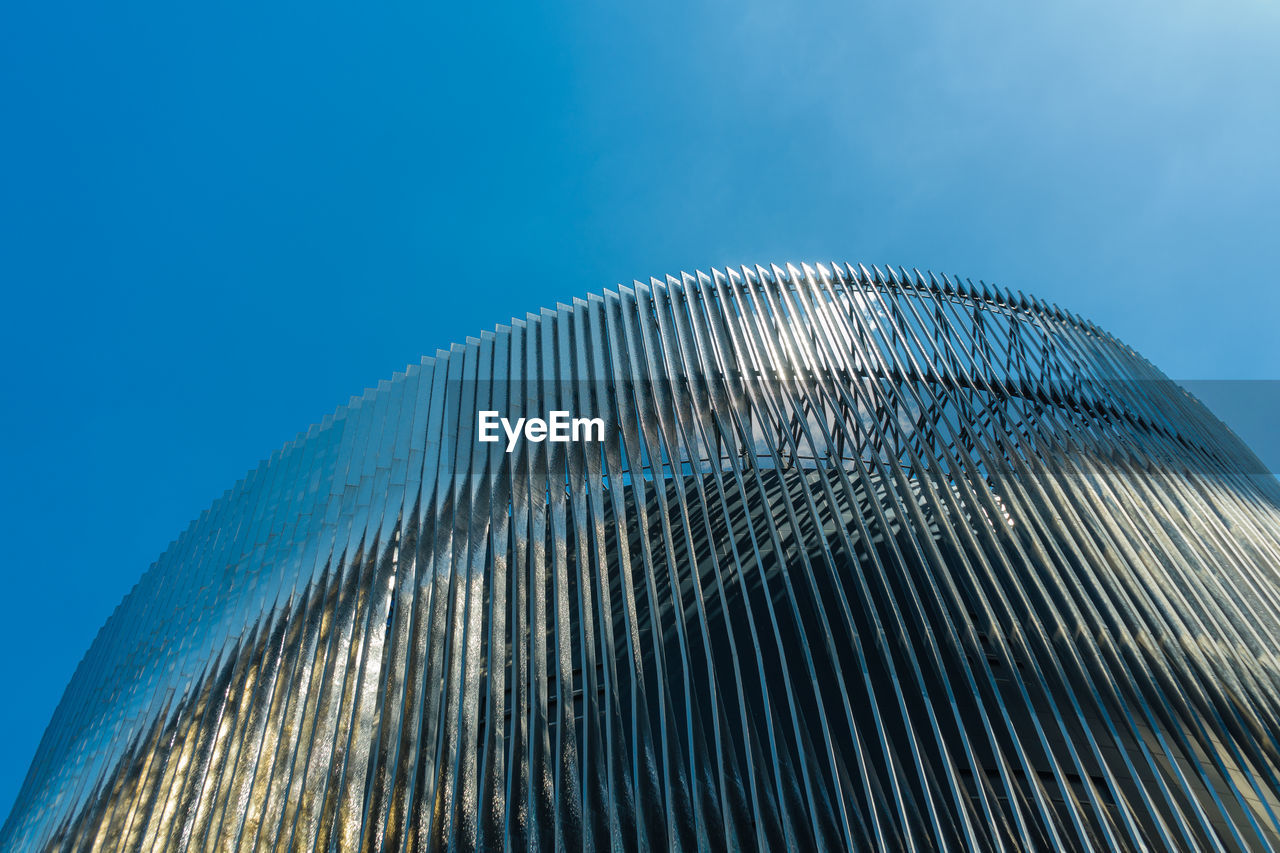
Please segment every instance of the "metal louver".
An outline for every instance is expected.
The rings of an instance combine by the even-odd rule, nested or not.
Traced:
[[[102,627],[57,707],[0,840],[5,849],[183,850],[212,849],[911,849],[1269,849],[1280,846],[1280,492],[1251,452],[1202,406],[1133,351],[1086,321],[1029,297],[934,275],[824,265],[699,273],[577,299],[451,347],[362,395],[264,461],[176,538]],[[606,421],[604,442],[489,444],[475,439],[478,410],[536,417],[557,409]]]

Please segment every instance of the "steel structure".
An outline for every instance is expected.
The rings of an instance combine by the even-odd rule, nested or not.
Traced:
[[[85,655],[50,723],[0,840],[5,849],[877,849],[1266,849],[1280,845],[1280,494],[1249,451],[1196,401],[1129,348],[1084,320],[1025,295],[921,273],[821,265],[699,273],[593,295],[466,340],[370,390],[271,456],[189,526],[122,601]],[[604,443],[479,443],[475,413],[486,408],[516,417],[562,410],[607,421]]]

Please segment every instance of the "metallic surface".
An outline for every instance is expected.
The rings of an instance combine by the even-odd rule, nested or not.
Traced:
[[[1269,849],[1280,845],[1280,494],[1251,453],[1195,400],[1120,342],[1081,319],[1026,296],[917,273],[810,266],[691,274],[574,301],[450,348],[377,386],[264,461],[176,539],[106,622],[67,687],[0,837],[4,849],[892,849]],[[555,409],[606,420],[605,443],[478,443],[474,434],[479,409],[540,417]]]

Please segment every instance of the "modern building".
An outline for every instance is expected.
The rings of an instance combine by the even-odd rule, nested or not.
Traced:
[[[216,502],[168,547],[102,628],[68,685],[0,837],[4,849],[201,850],[280,849],[1267,850],[1280,843],[1280,492],[1251,452],[1203,407],[1128,347],[1079,317],[1020,294],[932,275],[823,265],[686,274],[572,301],[455,345],[370,390],[271,456]],[[480,415],[600,418],[605,435],[552,442],[540,428],[481,442]]]

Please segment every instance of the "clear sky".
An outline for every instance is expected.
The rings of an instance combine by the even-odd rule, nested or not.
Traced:
[[[1280,8],[1270,0],[1206,2],[928,3],[911,2],[558,4],[366,3],[8,0],[0,13],[0,351],[5,397],[0,424],[0,686],[0,812],[6,814],[54,706],[99,625],[173,536],[257,461],[360,390],[438,348],[515,315],[629,279],[713,265],[842,259],[954,272],[1036,294],[1095,320],[1180,380],[1279,380]],[[1257,444],[1270,438],[1280,406],[1255,402],[1263,381],[1196,386],[1223,397],[1224,416]]]

